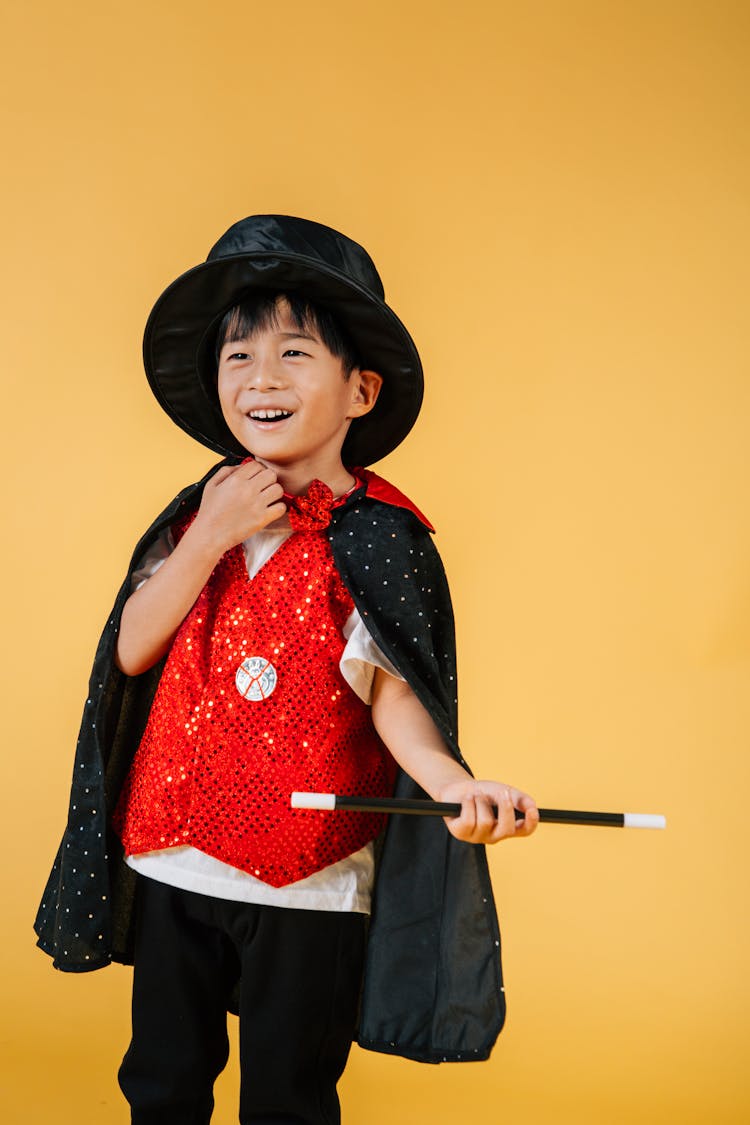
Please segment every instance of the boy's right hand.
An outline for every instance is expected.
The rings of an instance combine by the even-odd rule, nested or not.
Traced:
[[[175,633],[199,595],[219,559],[226,551],[285,514],[286,506],[281,500],[283,490],[273,471],[252,460],[238,466],[222,468],[207,482],[197,515],[162,566],[129,597],[124,607],[116,644],[116,663],[126,675],[138,675],[154,665],[167,650]]]
[[[193,536],[200,536],[208,543],[217,548],[220,555],[284,515],[287,509],[282,500],[283,490],[274,471],[253,460],[234,466],[226,466],[216,472],[205,485],[200,506],[191,528]]]

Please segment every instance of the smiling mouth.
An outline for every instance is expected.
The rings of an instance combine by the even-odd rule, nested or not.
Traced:
[[[292,416],[292,412],[288,412],[280,409],[260,409],[256,410],[252,410],[247,413],[247,417],[254,421],[265,422],[276,422],[285,420]]]

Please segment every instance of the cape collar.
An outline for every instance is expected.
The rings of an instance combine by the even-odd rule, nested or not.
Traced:
[[[435,528],[426,517],[410,499],[396,487],[382,477],[367,469],[355,468],[352,473],[365,485],[365,495],[369,498],[374,499],[393,506],[403,508],[413,513],[429,531],[434,532]]]

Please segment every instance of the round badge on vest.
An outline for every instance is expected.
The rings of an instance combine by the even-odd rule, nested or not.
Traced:
[[[278,680],[277,671],[271,662],[260,656],[254,656],[244,660],[237,670],[235,678],[236,687],[242,697],[253,702],[263,701],[271,695],[277,686]]]

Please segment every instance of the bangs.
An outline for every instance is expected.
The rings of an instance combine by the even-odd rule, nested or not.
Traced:
[[[347,377],[354,368],[361,366],[356,349],[331,312],[311,302],[301,294],[263,291],[256,291],[225,314],[218,328],[215,353],[217,366],[222,347],[227,343],[233,343],[252,336],[257,332],[279,330],[279,305],[282,300],[287,304],[289,318],[294,328],[304,333],[317,336],[321,343],[335,356],[341,360]]]

